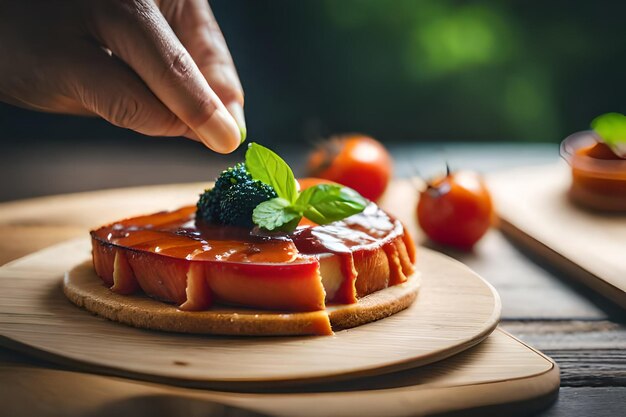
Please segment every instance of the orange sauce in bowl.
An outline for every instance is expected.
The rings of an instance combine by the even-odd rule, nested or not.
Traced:
[[[569,196],[576,204],[596,210],[611,212],[626,212],[626,160],[619,157],[605,144],[594,139],[593,133],[582,132],[571,136],[565,140],[562,146],[562,154],[572,168],[572,182],[569,192]]]

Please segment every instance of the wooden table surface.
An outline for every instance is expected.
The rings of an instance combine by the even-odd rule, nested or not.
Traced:
[[[446,252],[467,264],[495,286],[502,298],[502,327],[555,359],[561,368],[561,387],[559,400],[541,416],[606,416],[623,415],[626,405],[626,313],[583,287],[573,284],[561,273],[522,252],[497,231],[491,231],[472,253]],[[0,200],[55,193],[124,186],[187,181],[201,181],[210,179],[233,159],[218,158],[191,145],[173,146],[159,141],[153,145],[144,142],[128,146],[83,144],[67,148],[50,147],[38,152],[20,148],[7,149],[0,157],[3,173],[0,183]],[[556,162],[558,153],[556,145],[485,144],[441,145],[433,144],[419,145],[389,145],[396,160],[396,176],[405,176],[418,173],[427,177],[440,170],[447,159],[453,168],[472,168],[490,174],[509,167]],[[85,230],[68,222],[61,224],[40,224],[35,217],[19,224],[8,224],[0,217],[0,264],[60,241],[85,234]],[[38,364],[19,353],[0,349],[0,363],[18,360]],[[295,165],[302,161],[301,153],[291,148],[286,158]],[[46,231],[44,239],[34,239],[34,229]]]

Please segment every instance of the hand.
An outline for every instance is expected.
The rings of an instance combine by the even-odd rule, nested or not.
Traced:
[[[0,99],[18,106],[44,111],[82,115],[98,115],[116,125],[148,135],[161,136],[185,136],[202,142],[217,152],[228,153],[236,149],[244,138],[246,131],[243,110],[243,91],[227,46],[206,0],[0,0]]]

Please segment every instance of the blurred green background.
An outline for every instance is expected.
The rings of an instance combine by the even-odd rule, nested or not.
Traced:
[[[479,1],[423,0],[419,1],[333,0],[216,0],[211,3],[235,58],[246,93],[246,108],[250,137],[263,142],[306,141],[337,132],[356,131],[368,133],[382,140],[515,141],[539,141],[556,142],[573,131],[585,129],[593,117],[607,111],[626,111],[626,1]],[[2,105],[0,113],[3,141],[47,140],[124,139],[135,135],[93,119],[39,114]]]

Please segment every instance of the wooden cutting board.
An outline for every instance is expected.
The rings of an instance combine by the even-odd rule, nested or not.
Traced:
[[[495,329],[500,315],[500,300],[494,288],[462,264],[436,252],[421,248],[417,265],[422,277],[422,284],[416,301],[407,309],[383,320],[336,332],[334,336],[302,337],[218,337],[186,335],[138,329],[95,316],[69,302],[60,289],[65,272],[89,259],[91,247],[88,239],[79,239],[54,246],[10,263],[0,268],[0,344],[28,351],[40,357],[94,372],[100,372],[174,384],[235,389],[303,384],[316,380],[332,381],[366,375],[375,375],[419,366],[446,358],[479,343]]]
[[[555,398],[559,384],[559,369],[550,359],[497,328],[484,342],[452,357],[430,365],[389,374],[297,389],[290,393],[235,393],[189,389],[60,369],[32,359],[0,350],[0,400],[4,412],[14,417],[35,415],[58,416],[87,416],[130,415],[140,416],[209,415],[250,416],[260,412],[275,415],[308,415],[417,416],[452,412],[501,415],[527,414],[544,407]],[[0,204],[0,264],[70,237],[84,236],[89,228],[117,218],[187,204],[205,184],[187,184],[132,188],[47,197]],[[408,182],[393,182],[382,204],[401,218],[413,232],[417,233],[414,216],[416,193]],[[46,257],[46,268],[63,268],[63,259]],[[12,306],[1,303],[0,312]]]
[[[556,397],[560,381],[558,368],[551,360],[500,329],[496,329],[484,342],[451,358],[423,367],[380,376],[264,393],[252,393],[213,391],[183,388],[40,366],[34,367],[26,365],[18,358],[0,358],[0,381],[8,381],[0,392],[0,402],[3,406],[3,412],[13,417],[40,416],[62,416],[66,417],[128,415],[139,417],[180,416],[221,416],[238,417],[264,415],[287,416],[331,416],[390,417],[438,415],[452,413],[456,415],[529,415],[549,405]]]
[[[490,175],[488,181],[501,222],[501,230],[522,246],[561,269],[569,276],[608,298],[621,307],[626,309],[626,215],[608,215],[583,210],[571,204],[566,195],[570,182],[570,171],[565,163],[554,165],[522,168]]]

